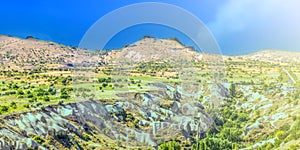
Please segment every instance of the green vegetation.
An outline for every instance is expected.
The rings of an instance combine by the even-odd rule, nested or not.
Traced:
[[[183,127],[178,127],[180,131],[171,130],[171,133],[154,134],[154,141],[159,144],[156,148],[163,150],[192,149],[198,150],[231,149],[300,149],[300,90],[300,63],[295,62],[291,63],[272,61],[265,61],[258,59],[249,59],[245,56],[237,57],[225,57],[226,75],[223,84],[217,85],[220,90],[214,93],[213,80],[210,65],[206,60],[193,60],[185,64],[175,63],[170,60],[153,60],[134,63],[125,63],[120,66],[113,59],[107,60],[100,58],[93,62],[88,61],[76,69],[76,64],[70,62],[74,57],[66,54],[59,58],[43,57],[48,48],[30,49],[30,53],[34,56],[40,56],[36,59],[24,58],[9,51],[3,52],[0,56],[3,66],[0,72],[0,114],[11,119],[17,118],[26,111],[31,111],[35,113],[42,111],[47,115],[48,107],[64,107],[69,103],[87,101],[96,101],[104,105],[112,106],[110,115],[97,118],[100,120],[110,118],[112,122],[100,124],[102,130],[97,133],[97,127],[90,122],[80,124],[77,117],[64,117],[70,120],[70,124],[82,127],[78,131],[56,132],[52,135],[43,136],[24,134],[40,144],[50,149],[50,145],[56,144],[61,149],[95,149],[99,147],[106,149],[142,149],[149,148],[149,143],[138,143],[133,131],[126,135],[131,129],[141,133],[144,131],[151,132],[153,128],[152,122],[164,121],[173,117],[175,112],[185,114],[182,103],[187,103],[194,100],[201,103],[202,107],[197,113],[201,115],[209,115],[214,121],[214,125],[209,126],[211,129],[195,133],[181,133]],[[197,82],[200,92],[194,90],[190,93],[197,93],[195,97],[178,94],[185,91],[180,86],[186,82]],[[81,51],[75,47],[65,47],[60,45],[58,49],[64,49],[71,53],[72,50],[77,50],[91,58],[101,55],[110,55],[111,51],[91,52]],[[171,95],[161,92],[164,96],[154,99],[145,96],[148,101],[140,98],[139,94],[157,95],[164,87],[164,85],[169,85]],[[124,138],[113,138],[115,133],[104,126],[117,125]],[[184,74],[189,77],[189,73],[194,73],[195,81],[181,81]],[[124,46],[128,48],[136,48],[139,44]],[[72,129],[71,125],[63,124],[63,128]],[[193,70],[194,72],[185,71],[177,72],[182,69]],[[156,83],[162,83],[162,87],[152,85]],[[39,118],[37,122],[43,122],[45,118]],[[116,102],[125,102],[119,106]],[[146,108],[137,109],[147,104]],[[9,126],[2,129],[9,129],[13,127]],[[165,116],[159,117],[159,112]],[[186,124],[187,128],[193,127]],[[173,42],[179,39],[173,38]],[[18,133],[24,132],[18,129]],[[202,122],[208,121],[203,118]]]
[[[46,141],[41,137],[36,135],[33,137],[33,141],[34,139],[37,143],[42,144]]]
[[[138,73],[141,73],[145,75],[155,76],[158,72],[161,72],[172,71],[173,66],[170,64],[166,62],[159,62],[155,61],[152,61],[148,62],[143,62],[139,63],[135,69]]]
[[[44,106],[49,104],[53,104],[61,99],[64,99],[70,102],[72,87],[71,89],[72,83],[72,76],[61,76],[60,74],[56,75],[58,76],[45,74],[50,72],[46,69],[41,69],[39,70],[32,70],[30,74],[28,71],[0,71],[0,76],[1,74],[0,80],[2,80],[0,84],[0,98],[1,114],[5,114],[15,112],[27,110],[31,108],[39,107]]]
[[[181,148],[180,143],[179,143],[175,141],[169,141],[171,142],[167,142],[162,144],[157,148],[160,150],[180,150]]]
[[[243,128],[249,119],[249,116],[246,111],[240,110],[233,111],[235,110],[234,105],[236,101],[237,100],[233,97],[228,99],[227,98],[226,104],[220,107],[216,110],[213,110],[210,112],[212,116],[219,116],[219,117],[215,119],[218,120],[217,126],[217,130],[215,131],[210,131],[210,130],[205,134],[204,138],[198,139],[196,139],[196,143],[192,145],[192,149],[210,150],[210,149],[214,150],[215,149],[234,149],[243,148],[245,147],[244,140],[243,132]],[[168,143],[163,143],[162,146],[168,145]],[[232,90],[234,86],[231,86]]]

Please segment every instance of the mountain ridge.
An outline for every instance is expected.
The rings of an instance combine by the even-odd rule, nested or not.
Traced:
[[[125,46],[120,49],[106,51],[106,55],[100,57],[105,51],[88,50],[64,45],[50,41],[41,40],[33,38],[25,39],[4,35],[0,35],[0,62],[2,66],[2,69],[10,68],[19,69],[26,68],[28,69],[35,68],[35,64],[51,64],[51,67],[64,67],[68,64],[73,63],[91,62],[98,63],[103,60],[107,62],[114,61],[120,59],[124,60],[125,59],[131,62],[137,62],[158,60],[167,59],[175,62],[178,60],[183,60],[192,61],[190,60],[202,61],[203,57],[215,54],[206,54],[196,51],[194,48],[185,46],[176,39],[160,39],[149,37],[145,37],[135,43]],[[261,50],[256,52],[248,54],[234,56],[220,55],[222,57],[227,59],[231,58],[235,59],[240,58],[252,60],[259,60],[269,62],[299,62],[300,52],[277,50]]]
[[[68,47],[78,48],[77,47],[77,46],[66,45],[49,40],[45,40],[36,38],[35,37],[29,38],[25,38],[14,36],[2,34],[0,34],[0,41],[1,43],[1,38],[10,38],[22,40],[29,40],[43,42],[48,42],[54,44],[63,46]],[[130,44],[124,46],[123,48],[129,46],[131,46],[137,44],[146,39],[152,39],[157,40],[170,41],[177,42],[177,44],[187,48],[192,48],[192,46],[186,46],[181,43],[178,39],[174,38],[158,38],[145,36],[141,39],[137,41]],[[296,51],[285,50],[277,49],[259,49],[261,50],[257,50],[254,52],[242,54],[232,55],[224,55],[222,56],[227,56],[231,57],[240,56],[249,55],[264,52],[281,52],[296,53],[300,53],[300,52]],[[104,50],[106,51],[117,50],[121,50],[122,48],[118,49]],[[88,49],[83,49],[86,50]],[[95,50],[90,50],[93,51]],[[82,49],[81,47],[80,49]]]

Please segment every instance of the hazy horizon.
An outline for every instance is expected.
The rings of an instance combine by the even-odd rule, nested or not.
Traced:
[[[295,51],[300,51],[300,44],[297,39],[300,39],[300,10],[296,7],[300,5],[298,0],[290,0],[286,1],[280,0],[273,1],[269,0],[261,1],[256,0],[252,1],[246,1],[228,0],[220,2],[216,0],[210,1],[200,1],[194,0],[189,3],[178,1],[155,0],[154,2],[160,2],[175,5],[188,11],[200,19],[211,31],[219,44],[223,54],[228,55],[251,53],[261,49],[273,49]],[[107,0],[99,1],[93,0],[88,2],[74,1],[41,1],[23,2],[22,1],[5,1],[0,7],[2,21],[0,27],[0,33],[20,37],[24,37],[30,35],[43,40],[48,40],[67,45],[77,46],[85,32],[99,19],[110,12],[124,6],[140,2],[148,2],[145,0],[139,1],[135,0],[131,1],[115,1]],[[123,40],[135,41],[137,37],[128,35],[129,39],[124,39],[118,42],[123,43]],[[144,36],[149,32],[160,32],[154,28],[145,30]],[[163,36],[170,37],[177,33],[167,32],[169,33]],[[185,39],[183,41],[187,46],[190,42],[185,43]],[[156,37],[160,37],[158,33]]]
[[[146,35],[141,35],[135,36],[135,39],[124,40],[120,42],[118,42],[118,39],[122,38],[125,34],[122,32],[119,34],[118,34],[111,39],[106,45],[104,49],[100,49],[105,51],[105,50],[109,51],[114,50],[118,50],[123,48],[128,45],[131,45],[141,40],[145,37],[149,37],[157,39],[169,39],[171,40],[175,38],[179,40],[180,43],[187,47],[191,47],[195,48],[195,50],[201,53],[204,52],[198,47],[197,47],[196,43],[186,36],[182,34],[182,36],[180,37],[174,37],[176,36],[168,37],[163,36],[159,37],[150,35],[152,34]],[[280,49],[258,49],[251,52],[248,52],[240,51],[240,53],[232,54],[227,54],[221,53],[221,55],[226,56],[237,56],[250,55],[258,52],[267,51],[274,51],[293,52],[300,53],[300,51],[295,51]],[[0,32],[0,36],[5,36],[23,39],[25,39],[29,37],[38,40],[43,41],[52,42],[63,45],[73,47],[78,47],[78,45],[66,45],[62,43],[57,42],[45,39],[40,39],[40,38],[29,35],[28,35],[24,37],[20,37],[7,34],[1,34]],[[95,49],[88,49],[86,50],[91,50],[93,51]]]

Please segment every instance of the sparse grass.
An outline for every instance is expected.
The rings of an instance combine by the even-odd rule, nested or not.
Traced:
[[[221,108],[220,112],[224,118],[222,120],[225,125],[218,125],[219,133],[207,136],[207,140],[218,141],[219,143],[221,138],[224,141],[228,140],[242,147],[250,146],[258,142],[267,140],[277,136],[277,143],[262,145],[261,147],[267,149],[278,147],[284,141],[283,145],[292,149],[300,148],[294,144],[299,144],[299,131],[298,129],[299,119],[292,115],[300,113],[299,94],[300,64],[294,64],[290,65],[276,64],[266,62],[231,58],[226,61],[226,75],[227,83],[233,83],[237,84],[237,95],[234,99],[230,101],[230,105]],[[179,75],[175,72],[177,68],[168,62],[157,62],[153,61],[136,64],[132,66],[124,66],[130,68],[126,73],[114,71],[114,66],[106,65],[100,67],[96,69],[86,69],[81,71],[77,70],[74,72],[67,68],[62,68],[58,63],[38,66],[37,68],[25,71],[14,66],[10,69],[0,71],[0,110],[1,114],[8,114],[31,110],[37,108],[42,108],[49,105],[53,105],[69,103],[82,100],[99,100],[107,104],[114,104],[117,100],[122,98],[115,95],[126,92],[141,93],[159,89],[157,87],[149,86],[149,83],[155,83],[159,82],[168,83],[180,83]],[[111,140],[101,134],[89,134],[85,133],[83,138],[88,140],[83,140],[80,146],[84,148],[94,148],[97,144],[107,148],[118,148],[126,142],[119,140],[117,141]],[[189,66],[196,71],[197,77],[202,80],[201,84],[205,89],[209,88],[207,83],[210,79],[210,71],[207,64],[203,62],[194,62]],[[130,113],[131,117],[126,118],[126,125],[132,128],[139,128],[138,121],[135,115]],[[242,136],[240,131],[255,123],[257,121],[261,121],[257,128],[252,129],[247,135]],[[174,101],[170,100],[163,100],[158,104],[162,107],[168,109],[173,105]],[[282,70],[282,67],[286,68],[291,75],[298,82],[293,85],[289,83],[289,78],[286,73]],[[250,106],[237,109],[234,105],[239,101]],[[34,140],[41,144],[46,143],[44,139],[36,136]],[[213,93],[207,89],[202,95],[202,98]],[[161,147],[168,147],[169,145],[178,146],[176,142],[170,142]],[[41,60],[37,63],[29,61],[35,65],[40,63],[46,64],[48,60]],[[5,56],[12,60],[17,58],[10,53]],[[277,120],[277,115],[281,113],[288,115]],[[248,93],[240,89],[243,86],[250,88]],[[257,91],[259,97],[249,100]],[[78,136],[74,136],[74,141],[78,141],[82,140]],[[261,96],[267,97],[267,101],[262,101]],[[36,54],[47,50],[43,49],[41,52],[34,50]],[[274,104],[269,107],[263,107],[269,104]],[[206,106],[207,110],[209,113],[209,106]],[[283,123],[289,123],[289,127]],[[60,139],[66,136],[60,135]],[[49,90],[51,86],[54,90]],[[230,134],[236,135],[238,136],[230,136]],[[74,91],[68,90],[72,88]]]

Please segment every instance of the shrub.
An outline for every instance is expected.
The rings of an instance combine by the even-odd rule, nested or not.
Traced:
[[[31,105],[27,104],[22,105],[26,108],[30,108],[30,106]]]
[[[41,96],[48,95],[48,91],[47,93],[44,89],[41,88],[39,88],[35,90],[37,96]]]
[[[69,96],[67,91],[70,89],[63,88],[62,90],[61,88],[61,94],[60,98],[65,99],[67,99],[71,96]]]
[[[248,115],[244,113],[242,113],[238,115],[238,121],[241,122],[245,122],[249,120]]]
[[[60,105],[62,105],[63,104],[63,100],[59,100],[58,103]]]
[[[167,142],[162,144],[157,148],[160,150],[180,150],[181,148],[180,143],[179,143],[175,141],[169,141],[171,142]]]
[[[19,95],[19,96],[16,97],[20,99],[24,98],[24,96],[23,95]]]
[[[42,144],[46,141],[40,137],[41,136],[35,135],[33,138],[33,140],[40,144]]]
[[[16,91],[7,91],[2,94],[4,95],[12,95],[16,94]]]
[[[98,78],[98,82],[101,83],[105,83],[103,82],[109,83],[113,82],[112,81],[111,77],[107,77],[109,78]]]
[[[43,100],[47,102],[51,100],[50,99],[49,96],[45,96],[44,98],[43,96]]]
[[[67,137],[67,135],[63,134],[61,131],[57,133],[57,138],[62,139],[66,139]]]
[[[212,137],[207,137],[207,138],[197,141],[192,147],[193,150],[204,149],[204,150],[209,149],[215,150],[228,149],[236,149],[238,147],[237,144],[231,142],[225,139],[223,139]]]
[[[15,102],[11,102],[10,105],[11,108],[15,109],[17,106]]]
[[[19,89],[17,92],[18,95],[24,95],[25,94],[23,90]]]
[[[27,95],[27,98],[33,98],[33,93],[32,95],[31,93]]]
[[[68,99],[70,96],[68,94],[64,93],[59,97],[63,99]]]
[[[283,140],[286,136],[284,135],[286,135],[284,131],[280,130],[276,132],[276,136],[279,140]]]
[[[0,111],[5,112],[7,112],[9,108],[6,106],[1,106],[0,104]]]
[[[56,90],[55,87],[51,86],[48,88],[48,92],[52,95],[55,95],[56,94]]]
[[[241,134],[242,136],[242,131],[236,128],[224,128],[220,133],[221,137],[225,139],[229,139],[227,140],[235,142],[240,142],[242,139]]]
[[[36,103],[36,106],[38,107],[44,105],[40,102]]]
[[[13,84],[12,86],[12,90],[13,89],[17,90],[19,87],[17,84]]]
[[[108,84],[107,83],[103,83],[102,86],[103,88],[104,86],[104,88],[108,86]]]
[[[62,83],[63,85],[67,85],[71,82],[69,81],[73,81],[72,80],[71,76],[67,76],[69,77],[63,78]]]

